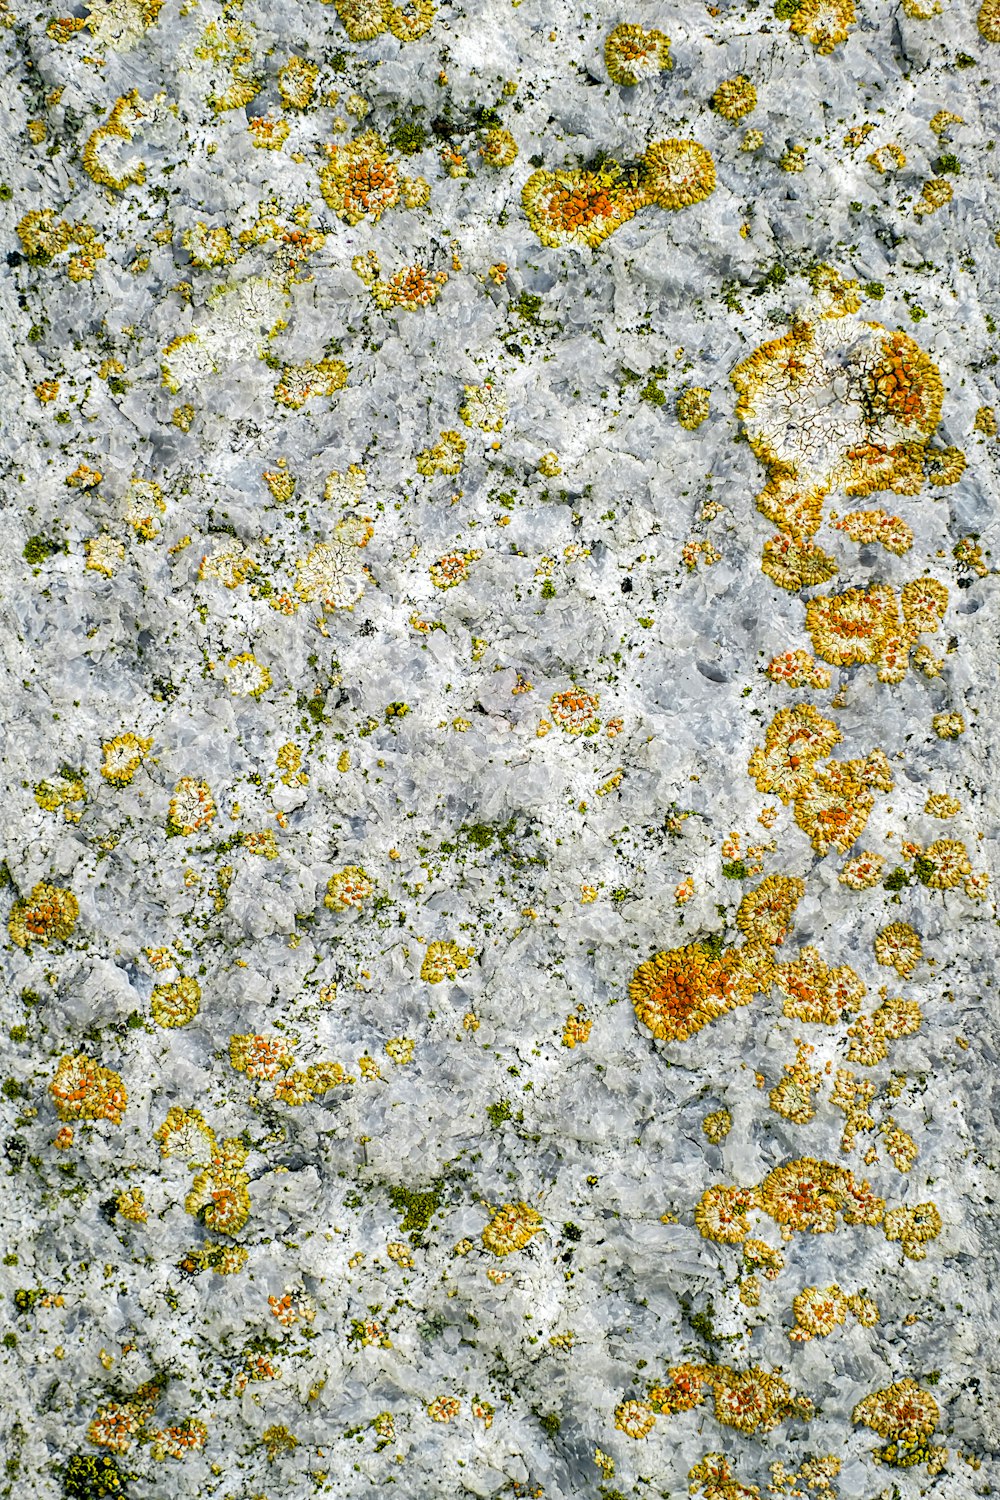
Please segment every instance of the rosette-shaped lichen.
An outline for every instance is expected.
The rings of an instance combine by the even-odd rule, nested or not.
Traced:
[[[686,208],[709,197],[716,188],[716,172],[714,160],[708,149],[692,139],[671,139],[653,142],[646,150],[642,159],[642,185],[650,201],[662,209],[675,210]]]
[[[753,111],[757,105],[757,94],[755,86],[745,75],[740,74],[732,78],[724,80],[715,89],[711,99],[713,109],[727,120],[736,121]]]
[[[497,1208],[482,1233],[483,1246],[497,1257],[503,1257],[527,1247],[535,1235],[543,1232],[544,1228],[541,1217],[537,1211],[523,1202],[506,1203]]]
[[[350,226],[367,219],[374,223],[389,209],[399,203],[401,192],[401,178],[396,164],[390,159],[386,145],[377,132],[367,131],[348,143],[329,146],[330,161],[320,171],[320,186],[323,197],[332,212]]]
[[[197,979],[192,976],[153,987],[150,1004],[153,1019],[159,1025],[169,1028],[181,1027],[190,1023],[199,1012],[202,989]]]
[[[878,1461],[890,1467],[907,1468],[926,1463],[930,1475],[939,1472],[947,1457],[947,1450],[929,1443],[930,1438],[940,1421],[940,1409],[933,1395],[911,1378],[905,1378],[866,1397],[855,1406],[852,1413],[853,1423],[867,1426],[885,1440],[885,1446],[875,1454]]]
[[[605,63],[612,81],[623,86],[634,86],[646,78],[651,78],[661,71],[671,69],[673,65],[669,50],[670,38],[655,28],[646,29],[635,23],[622,23],[613,29],[606,38],[604,48]]]
[[[770,968],[764,948],[727,949],[718,954],[705,945],[697,943],[657,954],[637,967],[629,983],[629,992],[637,1018],[659,1041],[684,1042],[735,1006],[746,1005],[769,982]]]
[[[59,1118],[66,1121],[79,1120],[105,1120],[117,1124],[121,1122],[127,1105],[127,1092],[119,1074],[98,1064],[91,1058],[82,1053],[61,1059],[49,1090]]]
[[[595,248],[637,212],[649,199],[636,179],[613,163],[593,171],[580,170],[534,171],[522,189],[521,200],[528,223],[543,245],[555,248],[570,244]]]
[[[46,947],[67,940],[74,932],[79,914],[79,903],[72,891],[44,882],[39,882],[33,888],[29,896],[15,901],[8,919],[8,930],[13,943],[28,951],[34,942]]]

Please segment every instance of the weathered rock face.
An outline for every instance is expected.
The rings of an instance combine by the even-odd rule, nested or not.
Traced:
[[[6,808],[3,875],[4,1177],[0,1437],[10,1495],[65,1497],[429,1496],[970,1498],[998,1487],[996,997],[998,417],[997,10],[948,0],[804,0],[666,8],[372,0],[97,0],[51,15],[5,10],[0,212],[7,230],[0,338],[5,445],[0,563]]]

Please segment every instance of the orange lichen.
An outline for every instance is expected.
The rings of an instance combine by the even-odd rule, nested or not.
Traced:
[[[918,1001],[890,997],[881,1002],[871,1015],[861,1014],[847,1029],[848,1044],[847,1055],[849,1061],[870,1067],[885,1059],[888,1054],[890,1042],[917,1033],[923,1019]]]
[[[794,1298],[793,1307],[795,1326],[789,1331],[789,1338],[795,1342],[807,1342],[816,1337],[826,1337],[839,1325],[846,1323],[849,1314],[853,1313],[863,1327],[870,1327],[879,1321],[879,1308],[871,1299],[862,1295],[846,1293],[836,1284],[822,1288],[815,1286],[807,1287]]]
[[[837,484],[854,496],[888,488],[907,495],[918,492],[924,480],[924,455],[941,413],[943,390],[938,369],[911,337],[856,317],[854,299],[837,291],[830,311],[812,321],[799,318],[785,336],[763,344],[733,369],[731,378],[738,392],[737,413],[743,420],[751,447],[768,471],[768,483],[757,498],[758,508],[791,537],[811,536],[820,524],[824,496]]]
[[[757,94],[755,86],[745,75],[741,74],[720,83],[714,91],[711,101],[713,109],[726,119],[733,121],[739,120],[754,110],[757,104]]]
[[[828,688],[831,682],[831,674],[824,668],[820,666],[810,654],[799,648],[786,651],[771,661],[764,672],[770,681],[792,688],[809,687],[821,690]]]
[[[420,977],[429,983],[437,983],[444,980],[455,981],[459,972],[469,968],[475,949],[462,949],[452,940],[435,940],[428,945],[420,970]]]
[[[768,1093],[769,1108],[783,1117],[799,1124],[807,1123],[816,1115],[812,1097],[822,1087],[823,1071],[811,1067],[808,1060],[815,1048],[798,1041],[795,1062],[785,1065],[783,1079]]]
[[[784,997],[784,1014],[790,1018],[812,1023],[835,1025],[839,1023],[844,1013],[858,1010],[867,988],[848,965],[832,969],[824,962],[816,948],[807,945],[794,961],[779,965],[775,972],[775,984]]]
[[[487,132],[479,148],[479,155],[486,166],[496,169],[501,169],[511,165],[518,157],[518,146],[512,134],[503,128],[494,128]]]
[[[672,1042],[685,1041],[735,1006],[748,1004],[770,979],[769,969],[762,956],[767,950],[743,950],[729,949],[716,956],[705,945],[695,944],[659,953],[637,967],[628,986],[637,1018],[657,1039]]]
[[[977,15],[977,24],[979,32],[987,42],[1000,43],[1000,0],[984,0]]]
[[[497,1257],[503,1257],[525,1248],[534,1236],[545,1231],[541,1218],[537,1211],[523,1202],[504,1204],[494,1211],[491,1219],[482,1232],[482,1239],[485,1248]]]
[[[576,689],[555,693],[550,700],[549,711],[554,722],[567,733],[573,736],[595,734],[600,728],[601,722],[597,715],[599,696]]]
[[[677,397],[675,410],[679,424],[688,431],[694,431],[708,418],[710,411],[710,390],[705,387],[692,387]]]
[[[728,1135],[732,1127],[732,1116],[728,1110],[724,1109],[707,1114],[702,1122],[702,1130],[709,1142],[714,1145],[721,1145]]]
[[[874,949],[877,963],[895,968],[900,977],[909,977],[917,966],[922,956],[922,944],[919,936],[909,923],[895,922],[882,929],[874,938]]]
[[[121,1123],[127,1104],[127,1092],[119,1074],[98,1064],[84,1054],[64,1056],[60,1061],[55,1076],[48,1087],[60,1120],[68,1121],[83,1119],[106,1120],[116,1124]]]
[[[783,589],[793,592],[825,583],[838,573],[837,561],[814,542],[779,533],[764,543],[761,570]]]
[[[713,1414],[720,1423],[751,1435],[765,1434],[791,1416],[807,1420],[812,1414],[812,1404],[807,1398],[795,1397],[787,1383],[776,1373],[755,1365],[741,1371],[727,1365],[711,1363],[703,1365],[685,1364],[669,1368],[664,1379],[650,1389],[645,1410],[666,1415],[688,1410],[703,1403],[707,1391],[713,1396]]]
[[[815,771],[810,781],[797,792],[794,802],[794,815],[797,825],[809,836],[816,853],[823,855],[833,848],[846,853],[863,832],[875,801],[874,789],[889,791],[894,784],[883,751],[875,750],[863,761],[831,762]]]
[[[878,662],[891,641],[899,638],[902,626],[893,589],[889,585],[875,584],[864,588],[850,588],[840,594],[830,594],[811,599],[806,606],[806,630],[811,636],[816,654],[833,665],[844,666]]]
[[[908,1468],[925,1463],[930,1476],[939,1473],[947,1461],[948,1449],[928,1443],[929,1439],[940,1420],[940,1410],[933,1396],[909,1377],[871,1394],[856,1405],[852,1413],[852,1421],[868,1426],[886,1441],[885,1446],[875,1451],[872,1456],[876,1462],[899,1468]]]
[[[839,43],[846,41],[856,17],[855,0],[801,0],[790,21],[790,30],[801,35],[812,44],[820,55],[829,55]]]
[[[811,705],[799,705],[778,710],[766,732],[764,747],[756,747],[750,758],[749,771],[759,791],[778,795],[783,803],[789,803],[812,782],[816,762],[828,756],[842,737],[840,729]]]
[[[615,1408],[615,1428],[637,1441],[645,1438],[653,1428],[656,1416],[648,1404],[634,1399],[629,1399]]]
[[[349,865],[330,876],[327,885],[327,891],[323,904],[331,911],[344,912],[350,909],[361,910],[366,902],[375,892],[375,884],[361,866]]]
[[[648,200],[647,195],[615,165],[611,165],[594,172],[583,170],[535,171],[524,184],[521,197],[526,218],[542,244],[555,248],[568,244],[584,245],[594,248],[634,215]]]
[[[797,877],[770,875],[756,888],[744,895],[737,910],[736,923],[740,931],[753,942],[772,947],[780,946],[787,935],[795,910],[805,891],[805,882]]]
[[[936,631],[947,604],[948,589],[937,580],[927,577],[905,584],[898,599],[891,585],[873,584],[811,599],[806,606],[806,626],[818,656],[834,665],[845,667],[875,663],[880,681],[899,682],[906,673],[909,654],[920,633]]]
[[[694,1211],[695,1223],[702,1237],[721,1243],[739,1244],[745,1241],[750,1232],[749,1211],[761,1208],[759,1189],[717,1183],[704,1190]]]
[[[334,7],[351,41],[359,42],[371,40],[388,30],[402,42],[413,41],[425,34],[433,22],[435,7],[430,0],[411,0],[410,4],[397,5],[391,0],[334,0]]]
[[[175,981],[154,986],[151,997],[150,1006],[155,1023],[168,1028],[177,1028],[185,1025],[195,1018],[200,1008],[201,988],[197,979],[192,976]]]
[[[764,1179],[759,1190],[762,1210],[789,1232],[829,1233],[836,1228],[837,1214],[842,1215],[845,1223],[879,1224],[883,1217],[884,1201],[871,1193],[867,1182],[857,1183],[850,1171],[833,1163],[804,1158],[776,1167]]]
[[[890,1210],[885,1214],[883,1229],[886,1239],[899,1244],[907,1258],[917,1260],[926,1258],[926,1244],[940,1235],[943,1226],[939,1211],[931,1201],[910,1207],[902,1206]]]
[[[880,545],[888,552],[901,556],[913,546],[913,531],[899,516],[889,515],[883,508],[864,511],[852,511],[835,522],[836,529],[845,532],[850,539],[861,545]]]
[[[27,898],[20,898],[14,902],[8,920],[8,930],[12,941],[19,947],[27,951],[33,942],[48,947],[55,943],[66,940],[73,934],[79,914],[79,903],[71,891],[43,882],[38,882]]]
[[[330,162],[320,171],[320,188],[327,205],[344,222],[353,225],[367,218],[376,223],[384,212],[399,201],[401,188],[397,167],[389,158],[385,144],[375,131],[367,131],[350,142],[328,147]]]
[[[655,28],[646,29],[639,25],[625,23],[615,27],[605,40],[604,53],[605,61],[611,81],[624,86],[635,86],[645,78],[655,77],[660,71],[672,69],[673,63],[669,52],[670,38]]]

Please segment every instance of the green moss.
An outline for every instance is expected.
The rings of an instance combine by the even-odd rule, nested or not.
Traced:
[[[722,867],[722,872],[725,877],[732,879],[745,879],[748,875],[748,870],[744,860],[735,860],[724,863]]]
[[[546,1436],[553,1439],[558,1436],[561,1428],[561,1420],[557,1414],[553,1413],[547,1413],[538,1417],[539,1424]]]
[[[739,283],[731,278],[723,281],[720,293],[721,299],[728,311],[742,314],[744,310],[743,304],[739,299],[738,293]]]
[[[400,1230],[410,1235],[412,1243],[420,1243],[442,1201],[442,1184],[434,1183],[429,1188],[416,1190],[396,1185],[389,1188],[388,1195],[393,1208],[401,1217]]]
[[[929,885],[936,871],[936,866],[933,860],[921,855],[914,860],[914,871],[919,881],[925,886]]]
[[[892,892],[896,892],[906,887],[909,883],[909,875],[905,868],[899,867],[890,873],[882,883],[883,888]]]
[[[934,163],[934,169],[939,175],[952,174],[960,174],[962,169],[958,157],[952,153],[944,153]]]
[[[933,1463],[934,1453],[930,1445],[921,1442],[910,1444],[898,1441],[876,1450],[873,1456],[881,1463],[894,1468],[908,1468]]]
[[[775,0],[774,9],[775,18],[782,21],[789,21],[793,19],[799,8],[801,0]]]
[[[534,324],[538,322],[544,299],[539,295],[530,293],[523,290],[512,305],[514,309],[524,321]]]
[[[22,1313],[31,1311],[43,1294],[40,1289],[22,1289],[15,1290],[13,1301],[17,1310]]]
[[[666,404],[667,397],[658,384],[655,377],[651,377],[640,391],[640,398],[660,408]]]
[[[692,1329],[703,1342],[709,1345],[719,1343],[720,1339],[714,1327],[715,1310],[713,1301],[710,1297],[705,1307],[695,1312],[689,1311],[689,1306],[684,1308],[686,1319]]]
[[[42,564],[51,556],[64,550],[63,544],[39,534],[28,538],[23,549],[23,556],[27,562],[33,566],[38,566]]]
[[[63,1471],[63,1494],[73,1500],[101,1500],[105,1497],[127,1495],[125,1479],[115,1459],[107,1455],[76,1454],[69,1459]]]
[[[867,297],[874,300],[879,300],[885,295],[885,288],[884,283],[877,281],[873,281],[866,284],[864,290]]]
[[[466,840],[479,850],[484,850],[490,847],[496,837],[496,830],[492,825],[484,823],[477,823],[461,830]]]
[[[22,1084],[16,1078],[7,1077],[0,1086],[0,1091],[6,1099],[15,1100],[21,1097],[23,1090]]]
[[[486,1107],[486,1114],[492,1129],[499,1129],[501,1125],[512,1117],[512,1111],[509,1099],[502,1099]]]
[[[410,155],[418,153],[428,145],[430,138],[427,128],[415,118],[397,120],[391,129],[388,136],[389,144],[402,155]]]
[[[755,294],[759,295],[769,290],[783,286],[788,279],[788,271],[781,263],[776,263],[763,272],[761,279],[754,289]]]
[[[476,105],[470,113],[477,128],[485,130],[501,127],[503,123],[502,117],[495,107]]]

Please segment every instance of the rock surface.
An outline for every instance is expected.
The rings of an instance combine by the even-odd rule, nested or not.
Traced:
[[[785,0],[688,6],[355,0],[87,0],[58,17],[11,0],[3,19],[0,208],[7,258],[0,337],[5,444],[0,564],[5,720],[3,1202],[0,1495],[94,1497],[457,1496],[969,1498],[1000,1486],[997,1266],[997,664],[1000,18],[990,0]]]

